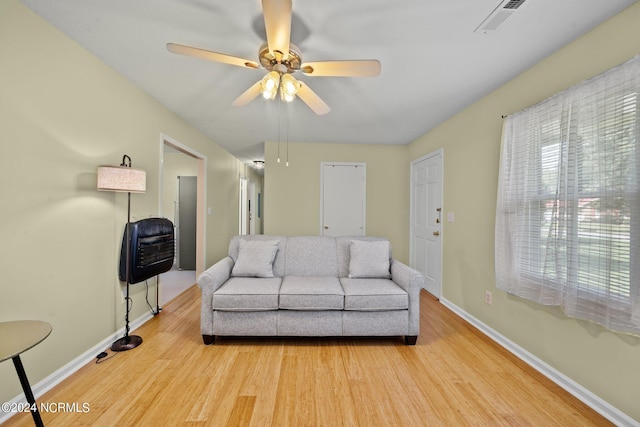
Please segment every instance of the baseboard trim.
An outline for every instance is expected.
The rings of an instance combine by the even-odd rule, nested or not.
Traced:
[[[31,384],[32,391],[37,402],[40,397],[84,366],[96,359],[96,355],[110,347],[113,342],[125,334],[125,329],[124,327],[106,338],[77,357],[42,380],[35,384]],[[154,317],[152,313],[148,312],[130,323],[130,330],[133,331]],[[12,404],[17,403],[18,407],[27,402],[23,392],[6,403]],[[14,415],[14,413],[8,413],[0,412],[0,426]]]
[[[616,425],[619,426],[637,426],[638,422],[570,378],[499,333],[445,298],[440,298],[440,302],[449,309],[475,327],[491,339],[542,374]]]

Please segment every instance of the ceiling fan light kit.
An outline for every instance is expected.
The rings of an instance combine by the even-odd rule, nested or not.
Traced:
[[[233,101],[232,106],[244,106],[261,94],[266,99],[274,100],[279,90],[282,101],[291,102],[298,96],[315,114],[322,115],[328,113],[330,108],[309,86],[295,79],[292,74],[300,72],[308,76],[341,77],[372,77],[380,74],[382,64],[377,60],[349,60],[327,61],[302,63],[300,50],[290,42],[292,14],[292,0],[262,0],[262,4],[267,40],[258,50],[259,63],[249,60],[225,54],[168,42],[167,49],[174,53],[251,69],[262,68],[269,73]]]
[[[265,99],[274,99],[276,95],[278,88],[280,84],[280,75],[275,71],[271,71],[261,80],[261,84],[262,94]]]
[[[278,71],[270,71],[260,82],[260,88],[263,98],[270,100],[274,100],[279,90],[281,96],[281,100],[287,102],[293,101],[301,85],[294,77],[289,74],[284,74]]]
[[[280,80],[280,85],[281,99],[286,102],[291,102],[295,97],[300,88],[300,84],[292,75],[288,74],[283,74]]]

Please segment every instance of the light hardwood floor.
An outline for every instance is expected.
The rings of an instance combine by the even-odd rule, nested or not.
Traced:
[[[88,404],[88,412],[41,413],[46,426],[225,425],[284,426],[591,426],[611,425],[605,419],[477,331],[423,291],[421,298],[421,333],[415,346],[406,346],[401,338],[219,338],[213,346],[203,346],[199,331],[200,291],[194,286],[167,305],[162,313],[134,332],[145,340],[137,349],[121,353],[99,364],[90,363],[39,399],[40,403]],[[33,426],[30,414],[21,414],[7,421],[6,426]]]

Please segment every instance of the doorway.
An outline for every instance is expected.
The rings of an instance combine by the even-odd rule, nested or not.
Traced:
[[[441,298],[442,244],[442,217],[443,169],[442,165],[443,151],[440,149],[416,160],[411,163],[411,189],[410,212],[410,266],[421,272],[425,275],[425,289],[437,298]]]
[[[321,190],[320,235],[337,237],[342,236],[357,236],[366,234],[365,220],[366,204],[366,163],[321,163]]]
[[[256,226],[257,218],[257,210],[256,189],[256,185],[253,181],[249,181],[248,186],[248,206],[249,232],[250,235],[256,234],[257,230]]]
[[[248,179],[245,177],[241,177],[239,181],[239,232],[238,230],[239,235],[245,235],[249,234],[250,226],[249,198],[248,193]]]
[[[183,175],[177,176],[177,191],[175,195],[175,209],[174,222],[176,234],[176,262],[179,270],[195,270],[196,266],[196,247],[197,201],[197,176]],[[165,158],[165,168],[166,166],[166,156]]]
[[[257,184],[253,181],[245,177],[241,176],[239,182],[239,235],[247,235],[262,234],[262,226],[260,216],[261,193],[257,189],[262,187],[261,183]]]
[[[199,274],[204,271],[205,261],[205,244],[206,168],[206,157],[187,146],[165,135],[161,135],[160,145],[159,216],[171,219],[177,226],[178,208],[178,176],[194,176],[195,188],[191,189],[195,192],[195,215],[192,215],[189,226],[195,228],[195,265],[190,265],[188,269],[181,268],[176,257],[173,268],[169,271],[160,275],[158,279],[159,303],[165,304],[185,290],[194,285]],[[176,247],[176,256],[180,248]],[[175,229],[177,238],[179,230]]]

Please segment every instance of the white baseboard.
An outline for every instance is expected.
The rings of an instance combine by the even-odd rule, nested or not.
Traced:
[[[639,426],[638,422],[579,384],[548,364],[513,342],[508,339],[446,299],[440,297],[440,302],[445,306],[520,359],[564,389],[578,399],[618,426]]]
[[[47,392],[84,366],[90,362],[96,359],[97,354],[110,347],[113,342],[125,334],[125,327],[114,333],[83,353],[36,384],[31,386],[33,394],[37,402],[39,397]],[[148,312],[130,323],[130,330],[133,331],[152,318],[153,314]],[[19,407],[26,403],[26,399],[23,393],[20,394],[7,403],[12,405],[15,404]],[[0,412],[0,424],[2,424],[15,414],[11,413]]]

